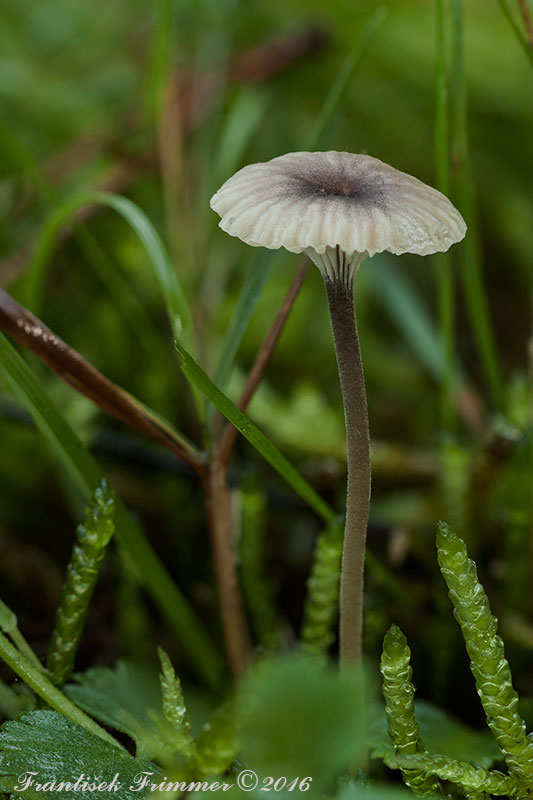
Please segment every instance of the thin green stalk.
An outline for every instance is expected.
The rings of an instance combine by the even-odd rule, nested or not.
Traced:
[[[319,517],[328,522],[335,517],[335,513],[313,488],[254,424],[247,415],[241,412],[233,402],[219,388],[209,377],[180,342],[176,340],[175,345],[183,360],[181,368],[188,380],[196,386],[208,399],[240,432],[262,455]]]
[[[43,672],[34,666],[20,653],[15,648],[4,635],[0,633],[0,656],[27,685],[53,709],[63,714],[74,722],[118,748],[123,749],[119,743],[93,720],[84,713],[50,682]]]
[[[282,251],[263,251],[253,254],[254,263],[248,268],[244,284],[223,341],[221,355],[215,373],[215,384],[224,390],[228,382],[238,350],[256,306],[269,277],[283,255]],[[208,407],[206,414],[206,421],[209,422],[213,416],[215,408],[212,404]]]
[[[307,150],[321,149],[329,138],[330,130],[338,109],[342,107],[342,101],[349,86],[357,71],[364,56],[389,12],[385,6],[378,6],[366,22],[354,46],[348,55],[339,72],[336,76],[329,90],[322,107],[314,130],[307,144]]]
[[[170,60],[172,23],[171,11],[174,4],[169,0],[157,0],[154,4],[154,20],[152,38],[146,71],[147,77],[145,104],[145,112],[147,117],[153,119],[158,117],[161,109],[167,84]]]
[[[441,386],[441,413],[444,430],[453,430],[457,424],[457,418],[455,402],[456,384],[456,347],[454,331],[454,279],[450,252],[435,254],[437,270],[438,302],[441,353],[444,368]],[[436,11],[436,69],[435,92],[436,101],[435,116],[435,155],[437,187],[443,194],[448,195],[450,188],[450,157],[449,140],[450,130],[447,56],[446,52],[445,15],[444,0],[437,0]]]
[[[468,146],[466,82],[463,59],[463,21],[462,0],[452,0],[452,38],[453,60],[452,68],[453,110],[452,161],[454,165],[458,199],[458,205],[469,227],[469,232],[459,252],[459,257],[462,263],[460,270],[469,318],[481,364],[495,407],[501,409],[503,400],[503,387],[494,335],[491,322],[487,295],[482,272],[480,238],[476,212]]]
[[[471,500],[470,493],[473,462],[473,456],[471,448],[466,447],[457,441],[446,437],[442,442],[440,450],[441,468],[439,477],[444,511],[443,515],[458,534],[466,538],[468,534],[468,542],[471,553],[475,555],[475,525],[471,525]]]
[[[0,599],[0,628],[9,635],[15,645],[27,660],[36,668],[42,670],[42,665],[34,652],[19,629],[17,617],[13,611]]]
[[[15,629],[10,632],[10,637],[17,648],[25,658],[37,668],[42,670],[43,666],[37,657],[35,653],[17,626]]]

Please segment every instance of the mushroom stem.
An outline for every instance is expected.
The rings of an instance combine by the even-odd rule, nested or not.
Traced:
[[[371,470],[370,465],[370,441],[365,383],[356,323],[353,288],[353,275],[343,272],[333,276],[325,276],[325,282],[344,409],[347,445],[347,501],[340,592],[340,664],[352,664],[361,660],[362,651],[364,560],[370,498]]]

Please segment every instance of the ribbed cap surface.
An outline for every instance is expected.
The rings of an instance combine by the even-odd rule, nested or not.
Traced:
[[[267,162],[246,166],[229,179],[211,199],[211,206],[221,217],[220,228],[250,245],[276,249],[282,247],[296,254],[310,248],[322,255],[326,248],[339,246],[345,253],[366,252],[370,255],[387,250],[395,254],[412,253],[423,255],[446,250],[465,236],[466,226],[461,215],[444,195],[413,177],[397,170],[372,156],[331,151],[327,152],[297,152],[284,155]]]

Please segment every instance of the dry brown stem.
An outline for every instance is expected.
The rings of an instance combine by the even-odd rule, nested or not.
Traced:
[[[255,361],[249,374],[244,388],[237,405],[239,409],[244,412],[258,387],[264,375],[269,362],[278,343],[288,317],[293,307],[302,285],[310,267],[310,262],[306,257],[296,274],[271,326],[262,343]],[[217,448],[218,458],[226,464],[229,459],[233,446],[238,435],[238,431],[232,424],[228,424],[222,434]]]
[[[233,517],[231,506],[231,496],[227,476],[229,460],[238,432],[234,425],[228,424],[214,448],[212,458],[204,482],[208,504],[211,540],[214,556],[226,647],[234,675],[241,674],[246,664],[251,647],[250,636],[242,602],[236,566]],[[310,262],[306,258],[296,275],[268,332],[263,341],[238,404],[239,409],[244,411],[260,382],[281,335],[283,329],[309,268]]]
[[[236,550],[234,540],[235,522],[231,494],[227,478],[227,465],[221,463],[215,455],[210,462],[204,478],[204,490],[206,496],[211,546],[213,554],[225,645],[232,673],[236,678],[243,673],[251,651],[251,641],[240,589],[236,561]]]
[[[198,473],[204,472],[205,464],[202,455],[189,443],[174,436],[173,432],[155,417],[127,392],[110,381],[75,350],[68,345],[39,319],[11,297],[4,290],[0,289],[0,325],[15,339],[33,352],[66,382],[73,386],[79,392],[89,398],[105,411],[145,436],[164,446],[180,458],[185,464]]]

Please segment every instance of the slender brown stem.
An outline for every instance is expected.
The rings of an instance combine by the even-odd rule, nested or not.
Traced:
[[[228,463],[238,432],[234,425],[228,424],[220,436],[204,479],[208,508],[211,543],[214,558],[225,643],[233,674],[240,675],[246,664],[251,648],[250,636],[237,576],[230,491],[227,479]],[[238,403],[239,410],[245,410],[260,382],[281,335],[285,324],[309,268],[309,262],[307,258],[293,280],[285,298],[262,344]]]
[[[207,503],[212,552],[214,560],[224,639],[232,673],[236,678],[244,671],[251,649],[251,642],[237,577],[235,550],[233,539],[234,522],[230,491],[227,479],[227,465],[220,462],[215,453],[204,476],[204,486]]]
[[[325,280],[344,409],[347,441],[347,503],[340,592],[340,664],[350,664],[361,660],[362,650],[364,560],[369,508],[371,475],[370,464],[370,444],[366,394],[363,369],[358,340],[354,304],[352,276],[340,273],[336,278]]]
[[[245,411],[261,381],[283,331],[285,324],[294,304],[311,265],[309,259],[306,257],[294,278],[273,322],[261,345],[255,361],[249,374],[243,391],[237,404],[240,411]],[[218,456],[221,461],[227,462],[239,431],[229,422],[220,437],[218,448]]]
[[[529,9],[527,4],[527,0],[518,0],[519,9],[524,25],[526,33],[528,44],[530,48],[533,48],[533,25]]]

